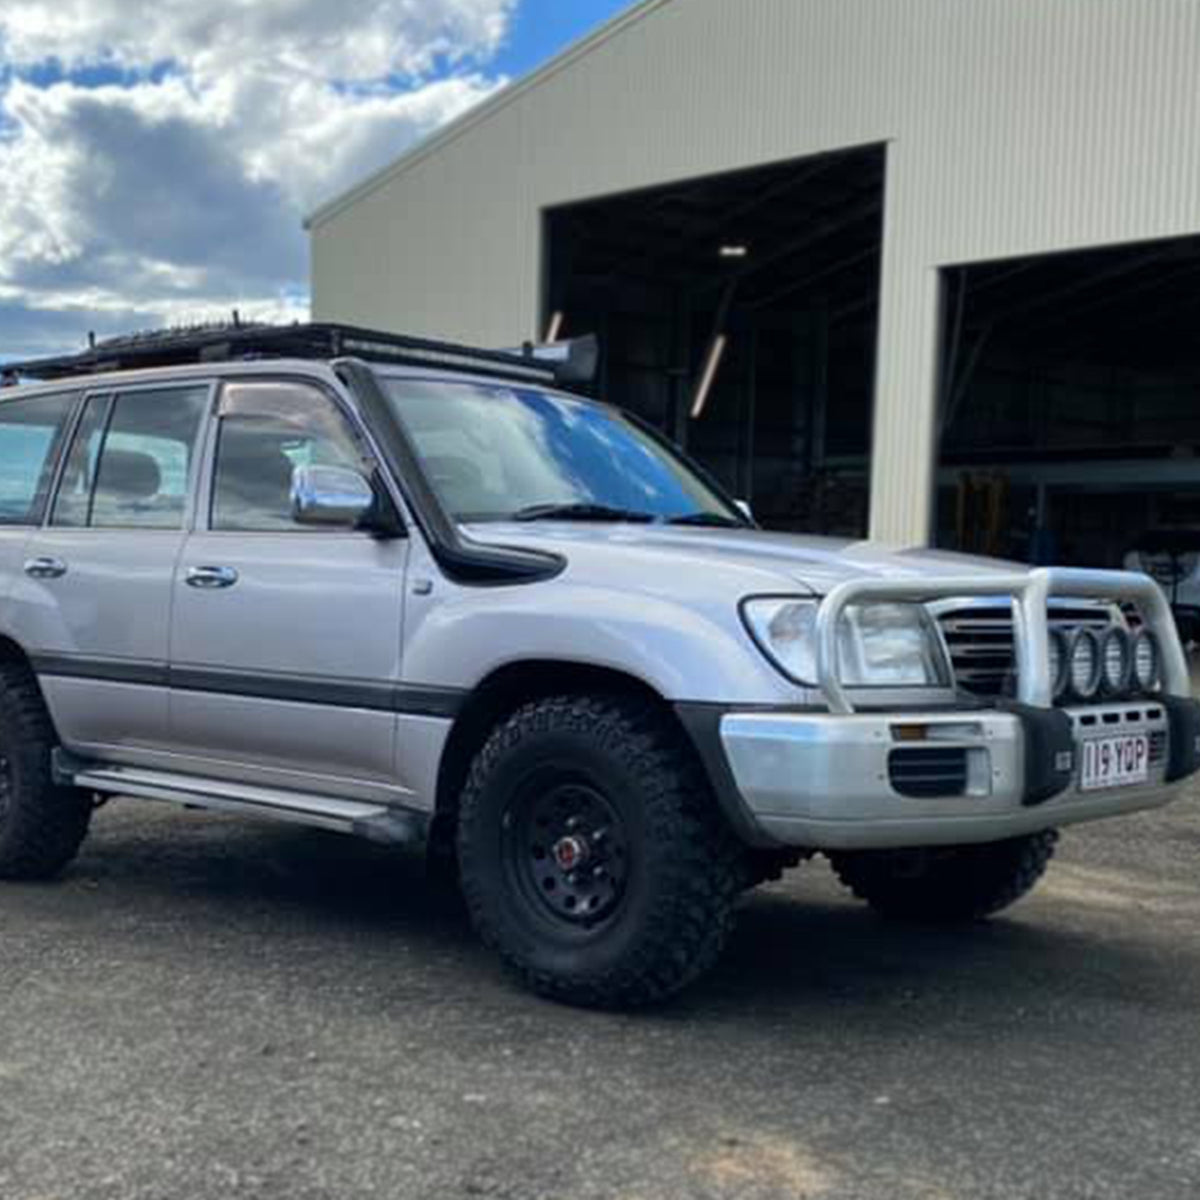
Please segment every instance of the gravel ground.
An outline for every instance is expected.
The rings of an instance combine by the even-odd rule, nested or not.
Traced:
[[[470,1197],[558,1200],[807,1197],[813,1200],[957,1200],[961,1198],[1194,1200],[1200,1193],[1200,812],[1192,796],[1165,812],[1070,833],[1045,885],[1004,919],[968,931],[891,928],[848,899],[819,861],[746,898],[736,941],[716,974],[666,1010],[627,1018],[561,1009],[517,991],[473,939],[458,908],[428,890],[417,862],[333,836],[117,802],[102,812],[81,860],[59,884],[0,888],[0,1197],[6,1200]]]

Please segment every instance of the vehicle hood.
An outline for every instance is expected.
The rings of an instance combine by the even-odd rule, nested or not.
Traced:
[[[552,552],[565,558],[570,577],[599,585],[625,586],[677,595],[695,588],[736,587],[747,593],[782,589],[822,595],[846,580],[955,577],[965,574],[1009,574],[1028,570],[1024,565],[928,549],[900,549],[866,541],[775,533],[753,530],[694,528],[654,525],[548,522],[535,524],[515,523],[482,523],[463,526],[465,535],[479,542]]]

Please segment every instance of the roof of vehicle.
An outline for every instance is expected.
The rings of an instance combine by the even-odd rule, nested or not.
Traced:
[[[376,363],[416,366],[468,374],[561,385],[589,382],[596,368],[597,346],[594,337],[548,346],[526,345],[517,350],[492,350],[333,323],[306,323],[287,326],[236,323],[152,331],[90,343],[85,350],[72,354],[5,363],[0,368],[3,384],[14,385],[22,379],[57,381],[133,370],[279,360],[329,361],[350,356]]]

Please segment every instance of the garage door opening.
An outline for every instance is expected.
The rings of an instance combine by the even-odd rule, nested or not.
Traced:
[[[996,554],[1027,562],[1149,569],[1172,588],[1181,565],[1193,571],[1200,560],[1200,285],[1200,237],[1024,259],[945,271],[943,284],[945,323],[939,420],[941,440],[937,541],[943,547]]]
[[[884,149],[872,147],[697,180],[552,210],[546,214],[545,329],[553,335],[598,332],[603,347],[599,393],[653,423],[706,466],[770,528],[814,530],[857,536],[865,535],[885,170]]]

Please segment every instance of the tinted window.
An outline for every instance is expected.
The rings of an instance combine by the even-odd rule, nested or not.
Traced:
[[[0,402],[0,525],[40,524],[67,419],[75,399],[72,393]]]
[[[52,515],[53,524],[118,528],[180,528],[184,512],[192,460],[208,394],[207,385],[193,387],[132,392],[114,397],[90,397],[74,441]]]
[[[291,496],[293,470],[301,465],[334,465],[362,471],[365,465],[351,431],[335,404],[319,391],[299,384],[268,382],[229,384],[222,395],[210,526],[215,530],[312,532],[315,527],[296,523],[293,518]]]

